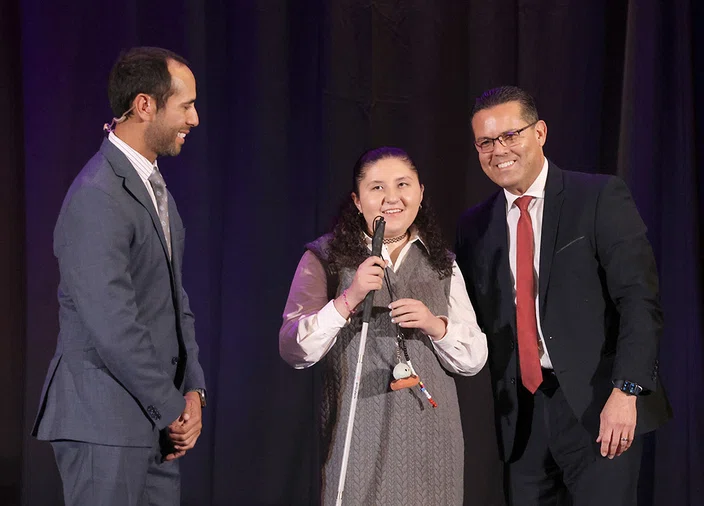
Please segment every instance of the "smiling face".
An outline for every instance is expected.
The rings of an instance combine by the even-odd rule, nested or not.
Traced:
[[[145,141],[147,148],[157,156],[175,156],[179,154],[189,131],[200,123],[194,103],[196,98],[196,85],[194,76],[188,67],[170,59],[168,66],[172,79],[172,87],[173,93],[167,100],[164,106],[158,109],[153,120],[147,127],[145,131]]]
[[[494,150],[488,153],[478,152],[479,160],[484,172],[493,182],[512,193],[518,195],[522,195],[536,179],[542,168],[544,161],[544,157],[542,148],[545,143],[547,134],[547,127],[544,121],[540,120],[535,125],[521,132],[518,143],[509,147],[504,146],[498,140],[494,141]],[[508,132],[518,130],[531,123],[523,117],[520,102],[513,101],[478,111],[472,119],[472,127],[476,141],[483,139],[492,139]]]
[[[423,196],[423,185],[419,183],[418,175],[407,160],[395,157],[387,157],[379,160],[364,168],[362,172],[362,178],[358,184],[358,193],[352,193],[352,198],[358,210],[363,214],[367,227],[368,234],[372,231],[374,219],[378,216],[383,216],[386,222],[385,233],[386,238],[398,237],[405,234],[416,218]]]

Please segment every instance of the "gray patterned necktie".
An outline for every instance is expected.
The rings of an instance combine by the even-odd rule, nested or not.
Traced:
[[[157,210],[161,223],[166,241],[169,257],[171,260],[171,244],[169,220],[168,209],[168,199],[165,182],[160,172],[156,166],[148,179],[154,192],[157,204]]]

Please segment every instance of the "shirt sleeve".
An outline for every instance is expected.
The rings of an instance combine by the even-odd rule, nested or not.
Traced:
[[[281,357],[294,368],[301,369],[309,367],[320,361],[336,342],[338,332],[348,321],[339,314],[332,300],[327,299],[327,278],[323,265],[313,253],[306,251],[300,261],[293,279],[283,315],[283,322],[279,334],[279,349]]]
[[[462,375],[469,376],[477,374],[482,368],[486,362],[488,354],[487,340],[485,335],[478,326],[475,312],[468,295],[463,277],[457,263],[453,262],[453,268],[448,306],[447,327],[445,336],[439,340],[431,340],[441,363],[449,371]]]

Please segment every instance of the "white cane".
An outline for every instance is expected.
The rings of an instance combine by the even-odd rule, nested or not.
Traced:
[[[345,483],[347,467],[348,463],[356,409],[363,365],[363,359],[366,343],[370,318],[373,304],[374,291],[370,291],[365,297],[363,310],[361,335],[360,337],[358,357],[355,372],[352,395],[348,419],[340,474],[337,494],[336,505],[341,506]],[[380,256],[382,247],[385,227],[385,221],[383,217],[379,216],[374,220],[374,229],[372,243],[372,256]]]

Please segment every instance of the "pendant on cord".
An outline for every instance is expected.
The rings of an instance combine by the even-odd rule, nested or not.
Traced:
[[[437,408],[438,404],[432,397],[417,373],[414,369],[409,356],[404,337],[399,328],[397,328],[396,351],[397,363],[393,370],[393,375],[395,379],[391,382],[390,387],[394,392],[406,388],[410,388],[418,385],[425,396],[433,408]]]
[[[415,370],[411,361],[406,344],[405,338],[398,323],[396,323],[396,355],[397,363],[393,370],[393,375],[394,379],[390,385],[391,390],[396,391],[406,388],[411,388],[418,385],[421,391],[425,396],[433,408],[437,408],[438,404],[432,397],[421,379]],[[384,276],[389,293],[389,297],[393,302],[394,298],[389,276]]]
[[[393,368],[393,374],[394,380],[390,383],[390,388],[395,391],[405,388],[411,388],[417,385],[420,381],[418,376],[412,374],[410,367],[405,363],[400,362]]]

